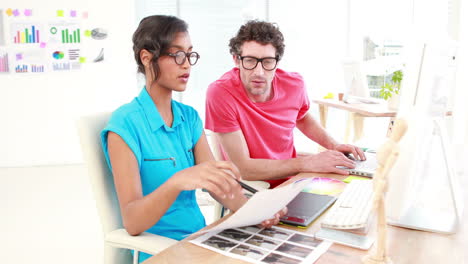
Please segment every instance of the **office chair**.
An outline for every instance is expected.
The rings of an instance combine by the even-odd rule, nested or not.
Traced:
[[[207,139],[211,150],[216,161],[217,160],[224,160],[221,153],[221,144],[218,139],[216,135],[216,134],[211,131],[207,130],[206,133]],[[267,189],[270,187],[270,183],[263,181],[252,181],[242,180],[242,182],[243,182],[254,188],[258,190]],[[225,208],[219,203],[215,201],[215,209],[214,207],[215,213],[214,211],[215,218],[220,218],[224,216],[225,212]]]
[[[85,162],[87,166],[90,179],[95,198],[104,236],[104,264],[127,264],[131,263],[133,258],[133,263],[138,263],[138,256],[140,251],[155,255],[178,241],[166,237],[160,236],[145,232],[137,236],[132,236],[123,228],[120,209],[114,185],[113,177],[107,165],[101,144],[100,133],[107,123],[110,117],[110,113],[97,114],[97,115],[82,117],[78,122],[78,127],[81,145]],[[132,257],[130,249],[135,251],[134,256]]]

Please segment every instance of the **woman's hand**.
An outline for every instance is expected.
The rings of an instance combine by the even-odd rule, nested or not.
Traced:
[[[216,196],[222,199],[232,199],[242,193],[241,186],[235,181],[241,179],[240,173],[237,167],[230,162],[226,161],[208,161],[178,172],[169,180],[181,191],[186,190],[205,189]]]
[[[269,228],[273,226],[273,225],[277,225],[279,222],[281,217],[283,217],[287,212],[287,207],[285,207],[277,213],[276,212],[275,216],[271,219],[266,220],[261,223],[261,226],[265,228]]]

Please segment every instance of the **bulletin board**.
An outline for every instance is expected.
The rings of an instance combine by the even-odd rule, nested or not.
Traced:
[[[95,113],[113,111],[119,106],[131,100],[137,92],[136,79],[136,68],[132,48],[132,35],[136,27],[134,16],[134,2],[126,2],[116,5],[112,0],[91,0],[71,1],[49,0],[36,1],[24,0],[2,0],[0,6],[0,118],[2,125],[0,132],[0,167],[18,167],[78,164],[83,162],[76,125],[76,121],[83,116]]]
[[[78,71],[87,63],[99,63],[104,61],[106,40],[108,36],[108,30],[93,25],[88,21],[89,14],[88,10],[66,9],[50,9],[38,10],[26,8],[10,8],[0,9],[0,74],[13,74],[17,75],[32,74],[40,74],[51,72]]]

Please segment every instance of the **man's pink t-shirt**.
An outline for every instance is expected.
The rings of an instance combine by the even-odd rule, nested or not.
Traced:
[[[292,73],[277,69],[272,82],[273,98],[267,102],[259,103],[252,102],[248,97],[245,89],[241,81],[238,68],[234,68],[210,85],[207,92],[206,105],[206,119],[205,128],[218,133],[226,133],[241,130],[247,143],[251,158],[258,159],[271,159],[282,160],[296,157],[293,139],[293,132],[297,121],[304,117],[310,106],[303,79],[298,73]],[[268,181],[272,188],[285,181],[286,179]]]

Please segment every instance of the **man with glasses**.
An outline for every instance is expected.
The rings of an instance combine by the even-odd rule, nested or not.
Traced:
[[[303,79],[298,73],[289,72],[276,68],[283,55],[285,46],[283,35],[275,24],[259,21],[249,21],[240,28],[236,36],[231,39],[229,45],[236,67],[224,74],[221,78],[210,85],[207,92],[205,128],[213,131],[221,144],[224,157],[236,164],[245,180],[267,180],[272,188],[285,181],[289,177],[301,172],[327,172],[347,175],[348,171],[336,167],[340,166],[355,168],[355,163],[344,155],[351,154],[358,159],[365,159],[364,153],[356,145],[340,144],[332,138],[308,112],[310,104]],[[328,150],[316,154],[297,156],[293,140],[293,131],[296,127],[309,138]]]

